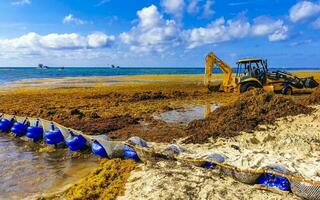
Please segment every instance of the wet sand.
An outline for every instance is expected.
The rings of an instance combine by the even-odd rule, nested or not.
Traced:
[[[201,85],[202,75],[171,75],[151,76],[95,77],[85,78],[47,79],[27,81],[22,81],[10,84],[9,89],[0,90],[0,111],[21,116],[39,117],[54,121],[89,134],[106,134],[114,138],[124,140],[131,136],[139,136],[150,142],[162,142],[156,144],[160,147],[176,142],[185,137],[185,123],[174,119],[184,117],[184,111],[188,111],[209,105],[225,105],[237,100],[238,94],[210,93]],[[208,152],[215,152],[224,154],[227,158],[227,162],[242,167],[254,167],[277,163],[282,164],[294,172],[298,172],[305,177],[318,179],[315,174],[316,166],[320,166],[319,159],[319,130],[319,107],[316,107],[317,111],[313,115],[290,117],[282,119],[272,126],[261,127],[261,130],[253,133],[244,133],[232,139],[219,139],[203,144],[183,144],[194,157],[202,157]],[[297,199],[291,194],[276,194],[257,189],[211,171],[189,166],[185,166],[180,163],[170,163],[165,162],[152,166],[141,165],[141,170],[134,170],[126,186],[125,196],[119,199],[183,199],[253,199]],[[191,113],[186,116],[187,120],[198,119],[200,115]],[[302,75],[314,75],[319,82],[320,73],[310,73],[306,72]],[[172,123],[169,112],[176,114]],[[205,117],[207,109],[200,109]],[[298,102],[303,96],[294,96]]]

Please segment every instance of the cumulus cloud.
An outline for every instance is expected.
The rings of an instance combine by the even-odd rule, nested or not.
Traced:
[[[19,1],[15,1],[11,3],[11,5],[15,5],[19,6],[22,5],[26,5],[31,4],[31,0],[17,0]]]
[[[266,17],[259,17],[255,19],[254,18],[254,22],[252,26],[252,30],[251,31],[253,36],[263,36],[268,35],[269,42],[270,41],[279,41],[287,39],[289,30],[288,26],[284,24],[285,23],[281,20],[274,20],[270,18]]]
[[[187,43],[189,49],[193,48],[207,44],[214,44],[227,41],[238,38],[242,38],[248,35],[250,31],[250,23],[243,18],[236,19],[227,21],[223,18],[220,18],[210,23],[207,27],[196,28],[184,31],[183,35],[184,39]]]
[[[189,0],[187,6],[187,12],[191,14],[200,14],[199,18],[206,18],[210,17],[215,13],[213,9],[213,6],[215,2],[214,0]]]
[[[268,36],[269,41],[273,42],[275,41],[279,41],[286,40],[288,37],[288,32],[289,30],[287,26],[282,26],[282,27],[276,30],[275,32]]]
[[[320,13],[320,3],[314,3],[310,1],[299,1],[298,3],[293,6],[290,10],[290,17],[291,21],[296,22],[306,19]]]
[[[19,51],[20,50],[36,51],[47,50],[59,50],[82,49],[86,49],[103,48],[108,46],[115,40],[115,36],[109,36],[103,33],[94,33],[86,36],[82,36],[75,33],[67,34],[58,34],[54,33],[43,36],[33,32],[31,32],[20,37],[11,39],[0,39],[0,45],[2,49],[15,50]]]
[[[204,17],[206,18],[211,16],[215,13],[212,7],[214,3],[214,1],[212,0],[206,0],[205,5],[204,3],[204,8],[203,17]]]
[[[71,14],[70,14],[66,16],[65,16],[62,22],[65,24],[70,23],[75,23],[77,25],[82,25],[87,23],[87,21],[79,19],[75,17]]]
[[[164,16],[159,12],[157,6],[152,5],[136,12],[138,17],[137,24],[130,31],[121,33],[119,37],[123,44],[128,45],[131,50],[138,53],[163,52],[177,46],[181,46],[190,49],[209,44],[215,44],[241,38],[248,37],[266,36],[270,42],[285,40],[287,39],[289,30],[288,26],[281,20],[276,20],[266,17],[260,17],[255,19],[253,25],[241,14],[234,19],[226,20],[222,17],[215,20],[208,24],[207,26],[183,30],[174,20],[164,19]]]
[[[164,8],[166,12],[173,15],[177,17],[181,17],[183,14],[184,9],[185,5],[185,4],[184,0],[161,0],[161,4],[163,8]]]
[[[144,8],[137,12],[138,18],[138,24],[132,28],[129,32],[125,32],[120,34],[120,38],[123,43],[130,45],[130,49],[133,51],[147,53],[153,51],[162,52],[171,45],[173,45],[178,42],[179,36],[179,28],[174,20],[167,20],[162,17],[164,16],[160,14],[156,6],[152,5]]]

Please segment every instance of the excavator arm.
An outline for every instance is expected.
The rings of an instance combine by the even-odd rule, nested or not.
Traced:
[[[222,83],[220,87],[220,90],[227,92],[231,92],[234,88],[235,86],[232,81],[232,68],[227,64],[216,56],[213,52],[211,52],[207,55],[206,59],[205,70],[205,77],[204,82],[205,86],[209,87],[210,85],[211,80],[212,76],[213,68],[215,65],[219,67],[222,70],[223,74],[223,79]]]

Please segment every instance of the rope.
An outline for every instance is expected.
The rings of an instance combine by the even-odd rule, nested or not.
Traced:
[[[308,196],[310,193],[316,195],[315,199],[320,199],[320,194],[318,194],[318,190],[320,193],[320,181],[317,181],[296,176],[288,174],[281,173],[276,171],[264,168],[265,169],[243,169],[233,165],[220,163],[212,160],[202,159],[183,158],[176,156],[167,156],[160,152],[153,151],[154,149],[138,146],[127,142],[111,140],[107,143],[115,145],[124,144],[132,148],[137,152],[147,153],[153,155],[155,159],[156,157],[170,159],[191,164],[195,165],[196,163],[201,165],[207,162],[213,163],[215,165],[225,170],[230,170],[234,173],[235,172],[242,173],[246,173],[254,175],[259,175],[267,173],[287,178],[289,180],[294,181],[299,183],[293,185],[298,185],[302,191],[297,194],[301,193],[304,198],[304,194]],[[71,131],[86,138],[90,145],[91,145],[94,140],[98,140],[97,136],[87,135],[80,131],[70,128],[68,128],[60,124],[39,118],[15,117],[17,116],[7,115],[0,112],[0,118],[7,118],[16,120],[23,119],[29,121],[30,123],[39,120],[45,133],[45,131],[51,130],[50,125],[52,124],[61,131],[64,135],[65,139],[71,136],[70,131]],[[300,183],[306,183],[310,185],[304,185]],[[313,199],[314,195],[310,198]],[[146,161],[143,158],[142,161]]]
[[[225,169],[229,169],[234,171],[239,172],[254,174],[258,174],[269,173],[273,174],[277,176],[281,176],[287,178],[287,179],[296,181],[308,183],[314,185],[320,186],[320,181],[317,181],[313,180],[286,174],[280,173],[273,170],[267,169],[242,169],[238,167],[228,164],[223,164],[212,160],[200,159],[195,159],[183,158],[175,156],[173,158],[178,161],[180,161],[188,163],[201,163],[210,162],[220,167]],[[158,152],[153,152],[146,148],[141,147],[132,145],[127,143],[125,144],[137,150],[143,151],[149,153],[155,153],[162,154]]]

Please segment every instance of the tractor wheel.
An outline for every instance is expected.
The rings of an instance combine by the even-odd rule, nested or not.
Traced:
[[[292,95],[293,94],[293,90],[289,85],[288,87],[284,87],[281,92],[283,95]]]
[[[260,84],[256,82],[246,82],[248,83],[241,84],[240,89],[240,93],[242,93],[253,90],[258,88],[262,88]]]

